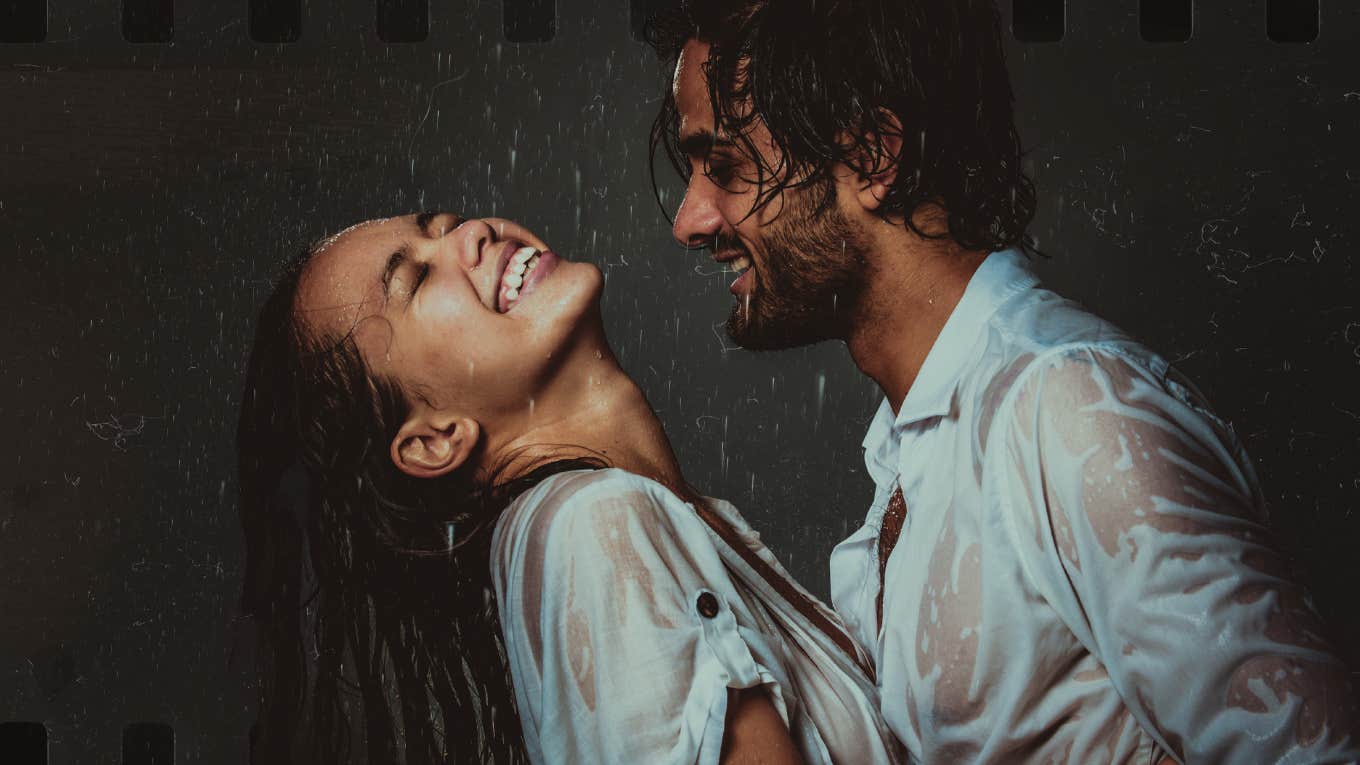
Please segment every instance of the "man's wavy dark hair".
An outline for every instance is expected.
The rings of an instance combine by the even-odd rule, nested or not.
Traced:
[[[1033,242],[1025,233],[1035,210],[1035,189],[1020,167],[1022,154],[1013,114],[1013,95],[1005,62],[1000,15],[991,0],[690,0],[648,19],[646,37],[670,73],[688,39],[697,39],[712,46],[705,68],[717,131],[736,141],[754,167],[758,193],[753,212],[787,190],[805,188],[821,193],[817,209],[824,212],[833,200],[832,170],[840,163],[862,167],[868,157],[870,174],[885,169],[893,161],[882,142],[898,130],[884,112],[897,116],[903,141],[896,178],[878,214],[885,218],[901,216],[916,235],[936,239],[950,237],[965,249],[997,250],[1016,245],[1032,250]],[[669,87],[651,131],[652,158],[660,146],[686,183],[690,168],[678,141],[679,115],[673,92]],[[936,202],[948,212],[948,233],[926,234],[912,219],[918,207]],[[778,150],[775,160],[763,160],[751,139],[751,129],[763,122]]]

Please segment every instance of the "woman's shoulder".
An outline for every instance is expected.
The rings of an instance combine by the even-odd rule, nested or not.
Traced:
[[[542,481],[526,494],[536,491],[559,501],[578,502],[622,497],[636,500],[645,498],[654,501],[661,501],[664,495],[671,493],[659,483],[642,475],[618,468],[601,468],[569,471],[550,476]]]
[[[677,506],[688,507],[662,485],[646,477],[619,468],[606,468],[567,471],[550,476],[516,498],[505,511],[505,516],[533,526],[553,525],[567,516],[611,514],[622,512],[659,512]]]
[[[618,548],[620,544],[651,547],[673,545],[683,538],[695,543],[698,520],[691,507],[658,482],[640,475],[615,468],[563,472],[546,478],[514,500],[499,519],[493,543],[499,557],[510,555],[532,563],[546,561],[548,550],[588,553]]]

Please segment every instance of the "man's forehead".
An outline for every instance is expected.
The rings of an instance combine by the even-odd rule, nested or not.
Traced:
[[[673,94],[680,117],[679,131],[681,136],[699,133],[711,133],[713,129],[713,119],[703,67],[708,58],[710,45],[692,38],[686,44],[678,57],[673,80]]]
[[[676,65],[673,82],[673,91],[677,97],[682,93],[682,79],[689,78],[696,84],[702,84],[703,76],[703,65],[708,59],[711,47],[709,43],[692,38],[686,42],[676,60]]]

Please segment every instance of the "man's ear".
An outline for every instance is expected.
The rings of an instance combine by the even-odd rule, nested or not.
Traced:
[[[464,465],[480,440],[480,425],[469,417],[417,415],[408,420],[393,439],[390,449],[391,459],[397,468],[408,475],[418,478],[435,478],[449,473]]]
[[[901,168],[903,140],[903,129],[900,119],[891,111],[885,108],[878,108],[876,115],[876,125],[875,132],[866,136],[867,149],[854,158],[856,172],[858,173],[856,199],[865,210],[874,211],[879,209],[896,179]]]

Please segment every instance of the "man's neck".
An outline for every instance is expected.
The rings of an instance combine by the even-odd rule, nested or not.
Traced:
[[[868,256],[870,275],[858,314],[847,338],[850,353],[859,369],[878,384],[896,414],[918,377],[927,357],[952,313],[961,299],[971,278],[988,253],[964,250],[950,240],[929,240],[918,237],[899,225],[891,229],[878,229],[874,249]]]

